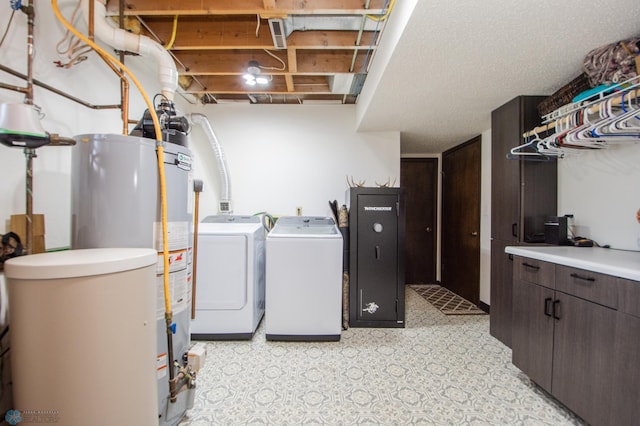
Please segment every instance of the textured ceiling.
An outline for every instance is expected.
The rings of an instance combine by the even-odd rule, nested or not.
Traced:
[[[467,140],[489,129],[491,111],[517,95],[549,95],[580,74],[583,58],[592,49],[604,44],[640,34],[640,7],[637,0],[598,1],[568,0],[560,2],[548,0],[507,1],[493,0],[476,1],[468,0],[433,1],[429,0],[399,0],[390,18],[361,97],[363,103],[359,131],[401,130],[401,153],[438,153]],[[401,10],[414,7],[413,11],[406,20]],[[394,37],[399,37],[394,49],[393,43],[383,44]]]

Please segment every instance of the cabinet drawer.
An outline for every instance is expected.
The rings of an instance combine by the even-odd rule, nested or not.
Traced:
[[[556,289],[565,293],[615,309],[618,309],[618,304],[617,279],[612,276],[560,265],[556,266]]]
[[[619,305],[619,309],[623,312],[640,318],[640,282],[623,279],[618,279]]]
[[[520,257],[516,257],[514,263],[514,276],[518,279],[550,288],[554,288],[555,284],[555,264],[550,263],[529,258]]]

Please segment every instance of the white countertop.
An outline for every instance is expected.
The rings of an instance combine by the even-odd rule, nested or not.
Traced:
[[[505,252],[511,254],[587,270],[637,281],[640,281],[640,252],[591,247],[553,246],[534,247],[528,246],[506,246]]]

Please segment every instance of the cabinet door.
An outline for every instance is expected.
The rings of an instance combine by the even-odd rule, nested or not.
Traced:
[[[547,391],[551,393],[552,377],[552,368],[554,321],[551,315],[554,293],[551,289],[517,279],[515,279],[513,285],[512,328],[512,362],[536,383]]]
[[[552,394],[565,405],[589,423],[595,425],[603,425],[608,423],[611,411],[612,380],[614,352],[614,341],[616,318],[615,310],[556,291],[555,308],[555,332],[553,354],[553,371]]]
[[[614,365],[612,407],[610,425],[628,425],[635,424],[640,418],[640,382],[640,340],[640,318],[619,311],[616,327],[615,361]]]
[[[511,149],[524,143],[522,136],[525,130],[529,130],[540,124],[540,118],[536,107],[546,97],[536,96],[518,96],[492,112],[492,174],[491,178],[492,192],[492,217],[491,230],[493,238],[509,241],[525,241],[538,242],[543,239],[544,221],[547,216],[556,215],[557,183],[557,167],[555,159],[548,162],[517,160],[508,159],[507,155]]]
[[[555,158],[548,161],[526,161],[522,162],[521,203],[522,209],[520,223],[522,223],[522,241],[529,242],[539,242],[544,241],[544,223],[548,217],[557,215],[557,162]]]
[[[522,161],[520,165],[520,205],[521,209],[519,221],[520,225],[520,241],[531,242],[537,242],[544,241],[544,223],[547,217],[557,215],[557,162],[555,158],[548,161]],[[538,104],[546,98],[535,96],[524,96],[522,108],[523,132],[534,128],[540,124],[541,120],[537,108]]]
[[[512,304],[513,256],[505,253],[505,246],[513,244],[495,239],[491,241],[491,293],[490,298],[491,302],[490,317],[490,334],[510,348],[511,347],[512,331]]]
[[[491,207],[492,218],[491,223],[491,229],[492,237],[500,240],[514,242],[518,241],[519,193],[520,180],[519,161],[510,160],[505,157],[511,148],[520,145],[521,136],[521,98],[515,98],[492,112],[492,147],[491,188],[492,192]]]

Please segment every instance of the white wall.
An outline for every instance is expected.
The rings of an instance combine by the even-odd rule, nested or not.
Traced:
[[[296,207],[302,207],[302,215],[330,215],[329,200],[336,200],[343,205],[348,176],[357,181],[364,180],[367,186],[375,186],[375,181],[380,183],[395,179],[398,187],[400,172],[400,132],[358,133],[355,129],[355,106],[335,105],[274,105],[224,104],[201,107],[196,110],[207,116],[224,152],[230,173],[232,196],[235,214],[251,214],[266,211],[274,215],[296,215]],[[220,192],[220,179],[214,153],[202,128],[196,125],[192,130],[190,144],[195,156],[195,177],[204,181],[204,190],[201,195],[200,217],[216,213]]]
[[[58,68],[52,62],[61,59],[55,51],[55,45],[63,36],[63,26],[56,20],[49,2],[35,2],[36,14],[34,36],[35,53],[34,66],[34,78],[87,102],[97,105],[120,103],[120,83],[114,73],[93,53],[89,54],[89,59],[69,69]],[[71,147],[42,147],[37,150],[37,156],[34,160],[34,213],[45,213],[46,249],[65,247],[70,243],[70,160]],[[40,106],[45,116],[42,120],[43,127],[48,132],[67,137],[89,132],[122,133],[120,110],[96,110],[88,108],[36,86],[34,90],[34,103]],[[2,184],[0,188],[0,233],[7,232],[6,223],[12,214],[25,214],[25,157],[21,149],[5,147],[3,144],[0,148],[0,168],[2,172]],[[26,42],[27,38],[26,17],[22,12],[16,12],[7,37],[0,49],[0,63],[22,74],[27,74]],[[151,97],[159,87],[153,74],[153,62],[147,59],[127,57],[126,62]],[[130,98],[130,119],[140,118],[146,107],[137,89],[131,83]],[[0,88],[0,102],[23,103],[24,95]],[[8,1],[0,4],[0,28],[6,28],[11,12]],[[25,87],[26,82],[0,71],[0,82]],[[60,8],[65,16],[70,16],[73,4],[65,4]]]
[[[178,109],[189,107],[208,116],[225,152],[231,173],[232,193],[236,214],[249,214],[265,210],[276,215],[294,215],[298,206],[305,215],[329,215],[328,200],[344,201],[347,175],[366,181],[368,185],[399,177],[400,132],[372,133],[357,133],[355,129],[355,106],[325,105],[275,105],[271,106],[237,105],[193,106],[176,97]],[[63,27],[55,18],[49,2],[35,2],[36,9],[34,78],[93,104],[117,104],[120,100],[119,80],[95,54],[91,53],[88,60],[69,69],[57,68],[52,62],[61,59],[55,51],[55,45],[63,36]],[[34,213],[44,213],[46,220],[46,248],[50,249],[69,246],[70,240],[70,166],[71,147],[44,147],[37,150],[37,157],[34,161]],[[34,100],[46,115],[42,122],[46,131],[69,137],[84,133],[121,133],[120,110],[92,110],[36,86]],[[0,191],[0,231],[7,232],[6,224],[11,214],[25,213],[25,159],[21,149],[0,146],[0,167],[3,172],[3,181]],[[201,197],[201,216],[217,212],[218,177],[213,154],[201,128],[195,127],[192,132],[192,146],[196,159],[195,177],[204,179],[204,191]],[[0,49],[0,63],[26,75],[26,15],[16,11],[8,36]],[[146,58],[127,57],[126,62],[151,97],[158,91],[153,62]],[[130,119],[140,118],[146,106],[132,82],[130,93]],[[24,95],[0,88],[0,102],[23,102]],[[11,11],[8,2],[0,4],[0,28],[6,28]],[[25,87],[23,81],[0,71],[0,82]],[[70,16],[73,5],[64,3],[61,7],[64,16]]]
[[[574,214],[575,230],[578,235],[593,239],[601,245],[609,245],[613,248],[629,250],[640,250],[640,225],[635,217],[640,207],[640,144],[631,142],[615,144],[604,150],[592,151],[567,150],[567,157],[558,160],[558,215]]]
[[[347,174],[370,185],[399,176],[399,132],[369,134],[355,132],[355,107],[324,105],[275,105],[267,107],[252,105],[215,105],[195,109],[208,116],[224,150],[229,164],[236,213],[251,213],[266,210],[274,214],[295,214],[296,207],[303,207],[303,214],[327,215],[329,199],[343,202]],[[640,228],[635,215],[640,205],[640,148],[637,144],[615,145],[603,151],[573,151],[564,159],[559,160],[559,214],[574,214],[578,233],[615,248],[638,250]],[[119,83],[110,70],[91,53],[89,60],[67,70],[55,67],[52,62],[59,59],[54,47],[63,34],[62,26],[56,21],[49,2],[36,2],[35,57],[35,78],[94,104],[119,103]],[[47,248],[69,246],[69,219],[70,147],[45,147],[38,150],[38,156],[34,161],[34,212],[46,214]],[[98,111],[92,110],[36,87],[34,99],[46,115],[42,122],[47,131],[67,136],[91,132],[119,133],[121,129],[119,110]],[[6,231],[4,224],[12,214],[25,213],[24,183],[25,161],[22,150],[0,146],[0,167],[3,171],[0,189],[0,231]],[[488,262],[490,202],[490,131],[482,133],[481,265],[481,301],[489,303],[489,266]],[[214,157],[200,128],[192,130],[192,148],[196,155],[196,176],[205,179],[201,215],[216,212],[218,191],[217,172],[207,158]],[[0,63],[26,74],[26,20],[24,14],[17,12],[7,37],[0,49]],[[151,62],[142,58],[127,57],[127,63],[150,94],[158,91]],[[132,84],[130,118],[140,117],[146,106]],[[0,89],[0,102],[22,102],[22,94]],[[0,28],[6,28],[11,11],[8,2],[0,4]],[[0,82],[23,86],[25,82],[0,71]],[[62,12],[69,17],[72,5],[62,4]],[[179,107],[187,108],[178,96]]]
[[[490,289],[491,283],[490,279],[491,259],[491,130],[487,130],[482,133],[481,152],[481,191],[480,244],[480,300],[490,306]]]

